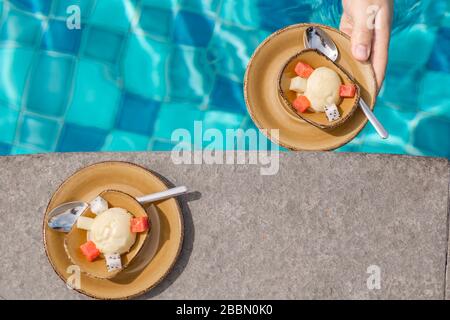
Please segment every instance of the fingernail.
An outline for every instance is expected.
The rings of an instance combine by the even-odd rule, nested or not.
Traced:
[[[354,53],[355,57],[359,60],[367,60],[369,57],[369,50],[367,46],[359,44],[354,49]]]

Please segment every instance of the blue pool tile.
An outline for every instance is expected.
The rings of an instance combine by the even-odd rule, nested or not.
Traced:
[[[221,1],[219,0],[181,0],[181,6],[186,9],[188,9],[194,11],[198,13],[213,13],[217,12],[218,9]],[[230,2],[235,2],[233,1],[225,1],[225,3]],[[241,1],[244,3],[247,1]]]
[[[165,81],[166,64],[169,53],[169,47],[168,45],[141,35],[135,35],[129,37],[125,51],[122,65],[122,69],[124,80],[124,85],[127,90],[138,95],[148,98],[157,100],[161,100],[165,97],[166,89],[166,79]]]
[[[8,155],[12,152],[11,151],[12,146],[10,144],[0,143],[0,156],[3,156]]]
[[[180,44],[193,46],[200,47],[206,47],[210,40],[213,32],[214,26],[214,21],[206,16],[182,10],[180,10],[175,19],[174,34],[174,42]]]
[[[186,144],[182,142],[174,142],[159,140],[157,139],[153,141],[151,148],[152,151],[170,151],[174,150],[175,147],[177,147],[179,151],[180,146],[182,146],[182,149],[186,151],[192,151],[193,149],[192,145]]]
[[[165,1],[157,0],[142,0],[142,6],[149,6],[161,8],[170,9],[177,8],[175,7],[179,6],[182,0],[163,0]]]
[[[171,141],[170,140],[174,131],[178,129],[184,129],[189,131],[193,136],[194,125],[194,121],[202,121],[204,112],[200,110],[198,106],[194,104],[182,103],[169,103],[161,105],[161,106],[155,126],[154,137]]]
[[[51,1],[44,0],[10,0],[13,4],[22,9],[33,13],[37,13],[48,14],[49,11],[51,6]]]
[[[389,133],[390,137],[386,140],[382,141],[372,125],[368,123],[363,130],[361,135],[364,139],[364,141],[369,140],[395,144],[396,141],[402,141],[407,142],[411,140],[412,124],[418,115],[418,112],[405,112],[385,105],[379,102],[374,109],[374,113],[378,119],[382,122],[384,126]]]
[[[441,115],[450,121],[450,116],[449,112],[450,108],[450,93],[449,89],[450,79],[450,74],[442,72],[429,71],[424,75],[424,79],[420,88],[418,98],[419,109],[428,112]]]
[[[237,149],[232,147],[232,143],[226,140],[226,133],[228,129],[240,129],[245,117],[243,114],[238,114],[221,111],[206,111],[204,117],[202,125],[204,136],[207,130],[214,130],[210,133],[215,137],[210,139],[205,138],[203,142],[203,148],[210,149],[220,150],[224,150]],[[220,133],[219,137],[216,137],[216,133]],[[218,138],[221,137],[222,139]]]
[[[253,28],[257,28],[261,25],[260,17],[258,9],[258,0],[250,0],[246,1],[224,1],[219,14],[221,19],[229,24],[243,26]]]
[[[81,18],[84,19],[88,18],[91,13],[94,3],[95,5],[95,0],[54,0],[55,4],[53,8],[53,13],[55,16],[62,17],[68,17],[69,15],[67,12],[67,10],[70,6],[75,5],[79,7],[80,9]]]
[[[280,0],[276,1],[270,0],[259,0],[258,5],[259,14],[261,22],[261,27],[270,31],[274,31],[287,26],[301,22],[305,22],[310,21],[310,16],[312,12],[312,4],[308,3],[303,4],[300,2],[293,4],[292,0]]]
[[[296,4],[300,2],[298,2],[292,3],[291,7],[285,9],[290,10],[289,14],[293,16],[293,20],[299,19],[297,21],[304,22],[315,23],[327,25],[334,28],[339,29],[342,12],[342,1],[326,0],[316,1],[318,0],[306,0],[301,2],[303,4],[309,4],[310,6],[306,6],[300,9],[298,9]],[[305,10],[309,10],[309,16],[310,17],[306,18],[308,15],[308,11],[301,12],[302,9]],[[305,17],[307,20],[299,20]]]
[[[58,132],[59,134],[60,125],[58,122],[38,116],[34,115],[25,115],[23,118],[20,131],[20,143],[26,145],[43,149],[47,151],[53,151],[53,143],[57,140]]]
[[[144,135],[150,136],[154,129],[154,124],[156,120],[160,105],[160,103],[155,101],[150,100],[139,97],[132,94],[124,94],[122,100],[120,109],[117,115],[116,128],[127,131],[129,131]]]
[[[441,22],[441,27],[445,27],[450,28],[450,12],[449,5],[447,5],[447,9],[445,14]]]
[[[215,32],[208,49],[208,59],[218,74],[241,81],[244,77],[245,71],[249,60],[254,51],[257,47],[269,34],[269,32],[251,29],[244,29],[240,27],[232,26],[223,24],[223,25],[217,27],[217,32]]]
[[[80,45],[82,29],[71,29],[67,28],[66,21],[52,20],[49,23],[48,27],[44,34],[42,41],[42,48],[51,51],[55,51],[77,55]]]
[[[431,53],[432,53],[436,38],[436,29],[423,24],[417,24],[403,30],[395,34],[392,38],[389,53],[389,64],[397,66],[402,66],[406,68],[425,66],[427,63]],[[414,54],[405,54],[405,52],[414,52]]]
[[[211,129],[218,129],[224,131],[227,129],[236,129],[240,128],[242,123],[245,118],[244,114],[232,113],[223,111],[215,110],[207,110],[204,115],[203,126],[204,130]]]
[[[84,54],[87,56],[101,60],[110,63],[114,63],[119,60],[123,41],[124,41],[124,35],[114,32],[105,30],[95,27],[91,27],[88,32],[85,45]]]
[[[407,112],[413,112],[417,110],[418,106],[418,97],[423,81],[423,68],[413,68],[396,65],[390,63],[388,66],[384,85],[380,93],[379,100],[388,105]]]
[[[355,152],[370,153],[374,153],[397,154],[404,154],[405,152],[404,145],[401,143],[397,144],[387,143],[389,142],[375,141],[364,141],[359,147],[355,148]]]
[[[136,7],[134,2],[130,1],[116,0],[100,0],[102,1],[97,1],[90,18],[90,23],[109,29],[125,32],[130,28],[130,22],[134,16]],[[132,15],[129,17],[128,15]]]
[[[355,139],[352,141],[351,141],[345,145],[336,150],[338,152],[358,152],[359,148],[361,147],[360,144],[361,144],[359,140],[358,139],[355,143]]]
[[[72,82],[71,80],[75,61],[72,57],[54,55],[49,53],[40,53],[32,70],[28,92],[26,98],[26,108],[34,112],[46,115],[55,116],[60,116],[64,114]]]
[[[0,69],[2,74],[7,76],[0,77],[0,101],[8,102],[11,104],[18,106],[21,102],[26,81],[29,71],[33,55],[33,50],[22,48],[0,48]]]
[[[377,153],[404,154],[406,145],[412,140],[412,133],[415,120],[418,115],[416,112],[403,112],[400,110],[378,103],[374,112],[378,119],[382,122],[389,134],[389,138],[384,140],[379,137],[372,125],[368,123],[360,135],[358,135],[357,142],[352,149],[352,151],[358,152]]]
[[[73,96],[66,116],[66,120],[72,123],[84,126],[88,126],[106,130],[113,128],[115,120],[115,116],[119,106],[121,93],[117,83],[111,78],[110,69],[104,65],[88,59],[83,59],[78,62],[75,80],[75,86]]]
[[[414,146],[420,150],[424,150],[428,154],[443,157],[450,159],[450,138],[450,121],[441,117],[433,116],[425,117],[419,121],[414,131]]]
[[[214,73],[211,66],[208,62],[205,50],[189,47],[175,47],[172,51],[169,61],[169,66],[175,66],[168,68],[168,81],[167,88],[169,98],[173,100],[178,99],[189,102],[205,101],[211,90],[214,77]]]
[[[449,73],[450,71],[450,27],[442,27],[438,31],[433,51],[428,62],[428,67],[430,70],[441,71]]]
[[[249,150],[253,151],[258,150],[274,150],[278,149],[280,151],[288,151],[287,149],[280,146],[273,142],[264,135],[256,126],[253,122],[250,117],[246,117],[246,119],[243,124],[243,130],[247,131],[255,132],[258,134],[258,138],[256,142],[248,140],[244,141],[245,145],[245,150]],[[250,132],[246,134],[251,134]]]
[[[103,130],[92,127],[81,126],[69,123],[66,122],[62,130],[57,147],[57,151],[62,152],[72,152],[76,151],[81,152],[86,152],[97,151],[101,149],[104,144],[105,140],[107,136],[107,132]]]
[[[35,149],[29,147],[19,146],[16,145],[12,147],[11,151],[11,155],[28,155],[41,153],[44,151]]]
[[[445,13],[449,11],[449,6],[447,0],[430,0],[426,1],[422,1],[421,8],[421,15],[419,19],[421,23],[433,26],[440,26]]]
[[[124,131],[114,130],[108,136],[102,149],[102,151],[146,151],[149,143],[150,138],[147,136],[140,135]]]
[[[233,111],[245,112],[246,108],[244,100],[243,91],[243,85],[234,81],[228,79],[217,75],[215,82],[213,90],[210,97],[210,105],[223,109]]]
[[[0,39],[3,40],[13,41],[22,44],[22,45],[33,46],[38,38],[41,32],[42,28],[42,21],[34,17],[13,9],[10,10],[1,27],[0,34]]]
[[[19,112],[8,107],[0,105],[0,142],[5,143],[11,143],[14,141],[19,113]]]
[[[141,14],[139,22],[140,27],[147,33],[154,36],[158,36],[162,38],[167,41],[170,37],[173,27],[173,11],[167,9],[155,7],[146,6],[141,9]]]

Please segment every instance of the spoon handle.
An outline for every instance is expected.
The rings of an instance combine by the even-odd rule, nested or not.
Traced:
[[[181,186],[160,192],[140,197],[136,198],[138,199],[136,200],[142,204],[144,204],[161,200],[163,200],[177,196],[183,194],[187,192],[187,188],[185,186]]]
[[[368,119],[382,139],[387,139],[389,136],[389,134],[384,127],[379,121],[366,103],[362,98],[359,101],[359,105],[362,110]]]

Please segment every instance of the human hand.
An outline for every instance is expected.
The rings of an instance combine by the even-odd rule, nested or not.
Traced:
[[[375,72],[378,88],[381,88],[385,75],[388,58],[388,53],[393,12],[393,0],[342,0],[343,8],[343,14],[341,20],[340,29],[351,37],[353,55],[357,60],[366,61],[370,60],[373,66]]]

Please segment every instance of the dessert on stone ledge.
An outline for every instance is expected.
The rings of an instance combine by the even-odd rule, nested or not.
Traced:
[[[122,269],[121,255],[129,252],[136,240],[136,234],[147,231],[150,227],[149,222],[147,217],[135,217],[125,209],[121,208],[109,208],[107,201],[99,196],[90,203],[91,212],[97,216],[93,218],[82,216],[77,219],[77,228],[87,231],[87,237],[86,242],[80,246],[80,250],[89,262],[91,262],[97,259],[104,258],[109,272],[117,271]]]

